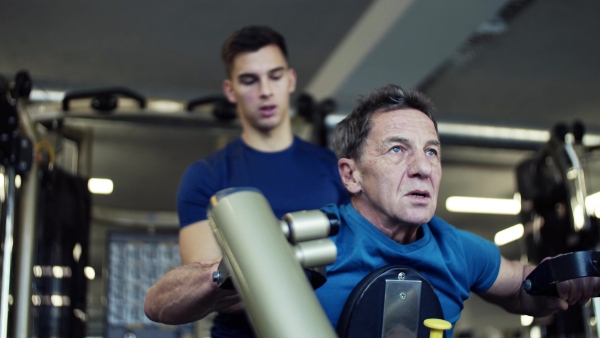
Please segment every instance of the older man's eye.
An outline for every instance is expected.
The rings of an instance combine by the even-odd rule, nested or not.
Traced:
[[[437,156],[438,152],[438,151],[434,149],[430,149],[426,151],[427,154],[431,156]]]
[[[403,150],[399,147],[392,147],[391,150],[391,152],[395,153],[399,153]]]

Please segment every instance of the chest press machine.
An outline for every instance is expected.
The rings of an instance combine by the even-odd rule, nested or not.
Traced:
[[[224,288],[236,287],[245,305],[248,316],[257,336],[262,337],[434,337],[444,337],[444,330],[451,329],[451,324],[443,319],[443,314],[439,301],[431,284],[418,272],[408,267],[398,266],[387,266],[374,271],[363,279],[351,293],[342,312],[337,332],[331,326],[312,289],[326,282],[326,276],[318,267],[333,263],[338,253],[333,242],[327,237],[336,233],[339,226],[336,220],[319,211],[303,211],[286,214],[281,221],[276,218],[264,196],[255,188],[232,188],[218,192],[212,199],[208,214],[210,223],[224,254],[224,258],[213,278],[214,282]],[[600,276],[600,253],[587,251],[562,255],[544,262],[530,274],[524,282],[523,287],[529,294],[555,295],[555,284],[561,281],[586,276]]]

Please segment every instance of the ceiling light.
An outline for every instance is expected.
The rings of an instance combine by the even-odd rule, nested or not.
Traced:
[[[520,200],[510,199],[483,198],[471,197],[451,196],[446,201],[446,207],[448,211],[454,212],[471,213],[494,214],[517,215],[521,209],[521,204]]]
[[[500,127],[485,125],[476,125],[452,123],[439,123],[438,128],[439,134],[477,137],[499,139],[513,140],[546,142],[550,137],[550,132],[542,130],[527,129],[521,128]]]
[[[35,277],[42,277],[43,270],[42,270],[41,266],[37,265],[36,264],[33,268],[33,273]]]
[[[88,182],[88,188],[91,193],[96,194],[111,194],[113,190],[113,184],[112,180],[108,179],[95,178],[91,178]]]
[[[517,224],[506,229],[499,231],[494,237],[494,243],[499,246],[506,244],[521,238],[524,233],[524,226],[521,224]]]
[[[82,251],[82,247],[80,243],[76,243],[74,246],[73,251],[73,257],[76,262],[79,262],[80,256],[81,258]]]
[[[523,326],[529,326],[533,323],[534,317],[525,315],[521,315],[520,319],[522,327]]]
[[[90,280],[94,280],[95,278],[95,271],[92,267],[86,266],[84,269],[84,275]]]
[[[600,135],[596,134],[585,134],[583,137],[582,143],[585,145],[589,146],[596,145],[600,144]]]
[[[60,91],[47,91],[43,90],[33,89],[30,94],[29,100],[33,101],[44,102],[51,101],[60,102],[64,99],[65,93],[66,92]]]
[[[551,133],[547,130],[520,128],[485,125],[467,124],[440,122],[438,120],[438,131],[441,136],[459,136],[466,137],[514,141],[520,141],[544,143],[550,139]],[[327,126],[333,128],[348,115],[339,113],[337,114],[330,114],[326,116],[325,121]],[[588,146],[595,146],[600,144],[600,135],[587,133],[583,137],[582,144]]]
[[[184,105],[180,102],[169,100],[154,100],[148,102],[148,109],[157,111],[162,112],[180,112],[184,110]]]
[[[61,295],[52,295],[51,298],[51,304],[56,307],[60,307],[64,305],[63,298]]]
[[[32,302],[34,306],[40,306],[41,304],[41,297],[38,295],[32,295]]]
[[[64,271],[63,267],[59,266],[54,266],[52,269],[53,273],[53,276],[56,278],[63,278],[64,276]]]
[[[588,215],[593,215],[597,218],[600,218],[600,192],[597,192],[597,193],[587,196],[585,203]]]
[[[529,337],[532,338],[541,338],[542,336],[541,330],[540,326],[536,326],[538,325],[531,327],[529,334]]]

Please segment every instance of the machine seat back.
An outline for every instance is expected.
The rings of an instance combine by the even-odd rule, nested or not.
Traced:
[[[337,332],[340,338],[401,337],[430,337],[430,330],[424,326],[423,321],[430,318],[444,318],[439,300],[432,286],[427,279],[415,270],[404,266],[395,265],[379,268],[368,275],[354,288],[346,302],[338,323]]]

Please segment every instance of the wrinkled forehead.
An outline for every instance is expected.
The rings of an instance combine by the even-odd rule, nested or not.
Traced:
[[[433,121],[429,116],[419,110],[408,108],[374,113],[371,118],[371,128],[369,135],[376,133],[377,134],[404,134],[429,138],[434,138],[439,140],[439,137]]]

